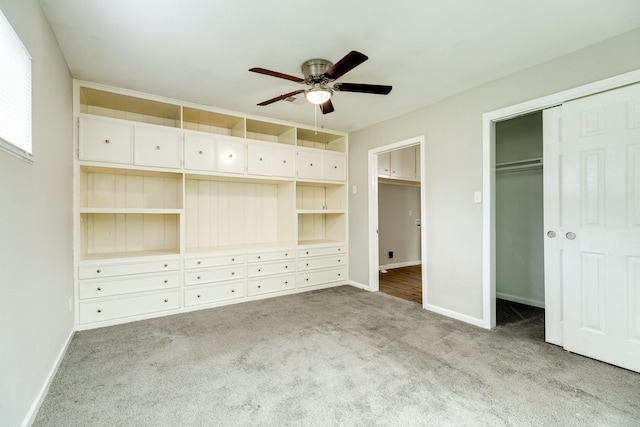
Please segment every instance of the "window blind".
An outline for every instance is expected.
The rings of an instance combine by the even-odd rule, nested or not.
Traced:
[[[31,93],[31,57],[1,10],[0,13],[0,148],[22,157],[28,158],[32,153],[32,116]]]

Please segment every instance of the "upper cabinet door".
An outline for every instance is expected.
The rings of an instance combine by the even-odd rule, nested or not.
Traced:
[[[244,174],[245,170],[245,144],[244,140],[237,140],[222,138],[216,138],[216,170],[217,172]]]
[[[391,177],[410,180],[416,180],[416,174],[415,163],[416,165],[415,147],[409,147],[397,150],[391,152],[390,159],[391,173]]]
[[[346,181],[346,156],[342,154],[327,153],[323,153],[323,179],[329,180],[340,181]]]
[[[388,152],[384,153],[378,154],[378,176],[389,177],[390,175],[390,152]]]
[[[174,168],[180,168],[181,136],[180,131],[172,130],[156,129],[136,127],[135,130],[134,155],[134,164],[138,165]]]
[[[126,164],[132,164],[133,160],[132,150],[133,140],[133,126],[125,124],[83,118],[80,120],[79,139],[79,159],[84,160]]]
[[[293,178],[295,175],[295,147],[275,146],[272,150],[273,155],[272,160],[272,171],[274,176],[287,177]]]
[[[272,175],[272,149],[270,146],[260,143],[248,142],[247,149],[248,156],[247,163],[247,170],[249,174],[267,176]]]
[[[184,165],[185,169],[208,171],[213,171],[215,167],[215,159],[216,149],[215,140],[212,135],[197,135],[186,133],[184,141]]]
[[[296,162],[297,168],[298,178],[309,179],[322,179],[322,153],[319,151],[306,151],[299,150],[297,153],[297,158]]]

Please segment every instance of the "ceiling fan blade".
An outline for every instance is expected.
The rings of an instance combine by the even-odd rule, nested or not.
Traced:
[[[333,85],[333,89],[337,91],[350,92],[354,92],[374,94],[385,95],[389,94],[392,89],[392,86],[382,85],[363,84],[355,83],[337,83]]]
[[[351,51],[345,56],[326,71],[324,74],[327,78],[334,80],[338,79],[340,77],[368,59],[366,55],[356,51]]]
[[[288,80],[293,81],[299,83],[303,83],[304,79],[294,76],[258,67],[250,68],[249,71],[270,76]]]
[[[334,111],[334,108],[331,99],[330,99],[323,103],[324,104],[319,104],[319,108],[321,109],[322,114],[326,114],[330,113]]]
[[[259,106],[265,106],[273,103],[296,95],[300,93],[304,92],[304,90],[298,90],[296,91],[290,92],[270,99],[257,104]]]

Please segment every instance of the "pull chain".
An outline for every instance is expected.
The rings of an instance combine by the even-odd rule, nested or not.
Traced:
[[[313,105],[314,111],[314,131],[316,136],[318,134],[317,127],[317,115],[318,107],[317,109],[315,105]]]

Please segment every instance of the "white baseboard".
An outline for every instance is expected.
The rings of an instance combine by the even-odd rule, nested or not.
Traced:
[[[382,265],[379,266],[380,271],[381,270],[385,269],[386,270],[397,268],[406,267],[410,266],[421,265],[421,260],[418,260],[414,261],[410,261],[398,263]]]
[[[540,301],[521,297],[504,293],[496,292],[496,298],[518,303],[535,307],[542,308],[546,307],[544,301]]]
[[[38,412],[47,394],[51,384],[55,376],[64,357],[74,335],[76,331],[74,326],[71,331],[60,351],[48,375],[46,380],[37,396],[26,415],[21,425],[23,427],[31,426],[34,422]]]
[[[352,286],[365,290],[370,291],[370,290],[369,286],[350,280],[347,283]]]
[[[428,304],[424,304],[425,309],[445,316],[471,324],[478,327],[485,328],[483,324],[483,319],[470,316],[447,309],[437,306]]]

